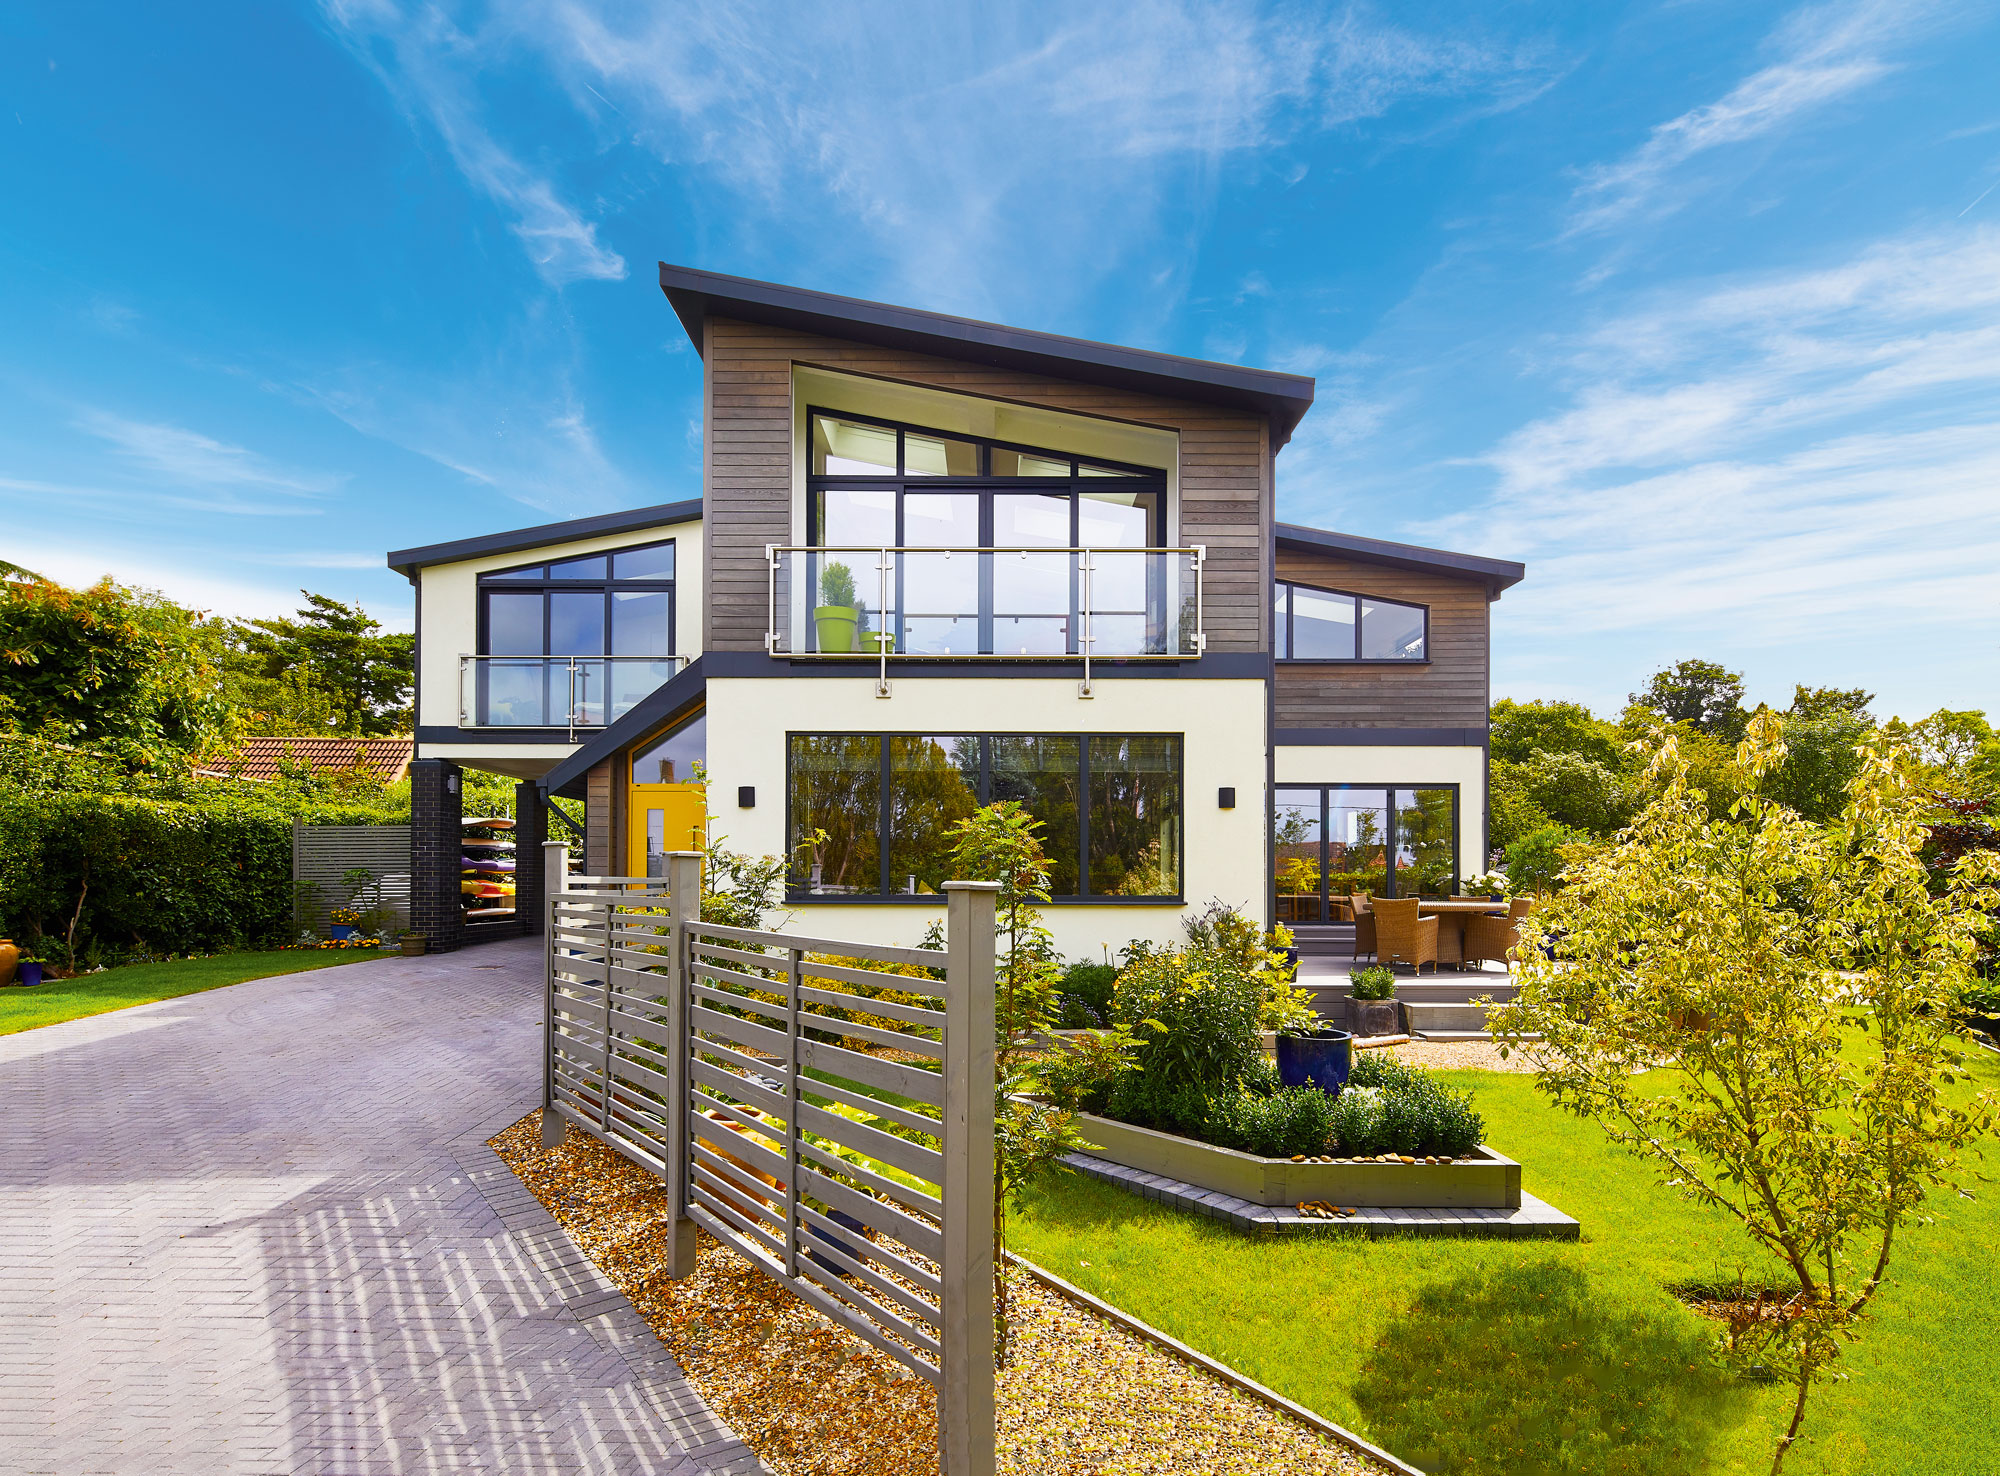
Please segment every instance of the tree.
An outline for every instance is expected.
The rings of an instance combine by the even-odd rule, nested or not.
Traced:
[[[1861,749],[1873,727],[1855,707],[1834,706],[1813,711],[1809,716],[1788,718],[1784,724],[1785,754],[1767,777],[1762,791],[1810,820],[1828,821],[1842,808],[1847,788],[1863,764]]]
[[[1795,718],[1813,719],[1841,715],[1852,716],[1872,726],[1873,720],[1869,710],[1875,695],[1862,689],[1839,689],[1795,684],[1795,692],[1788,716]]]
[[[248,731],[285,734],[324,733],[375,737],[407,730],[411,719],[410,695],[414,677],[414,638],[406,634],[381,634],[381,625],[360,607],[302,590],[306,600],[296,618],[229,622],[225,660],[231,699]]]
[[[1749,719],[1742,705],[1744,692],[1741,675],[1712,662],[1689,658],[1654,673],[1645,689],[1631,695],[1629,701],[1657,713],[1670,722],[1685,722],[1704,732],[1733,743],[1742,739]]]
[[[1625,766],[1624,744],[1616,726],[1595,717],[1588,708],[1579,703],[1556,701],[1520,703],[1503,698],[1492,706],[1490,717],[1490,749],[1495,762],[1526,763],[1539,753],[1575,754],[1616,772]]]
[[[85,590],[72,590],[42,578],[0,579],[0,711],[15,729],[63,743],[99,746],[131,768],[147,768],[200,752],[220,739],[227,714],[218,697],[217,642],[213,627],[198,614],[152,592],[119,586],[107,578]]]
[[[1526,797],[1544,815],[1557,824],[1601,836],[1616,830],[1630,812],[1626,786],[1619,776],[1595,760],[1567,752],[1540,753],[1522,767]]]
[[[1025,1098],[1031,1083],[1026,1054],[1054,1024],[1062,967],[1036,904],[1048,902],[1049,867],[1036,832],[1042,825],[1013,800],[991,803],[954,824],[953,870],[957,877],[998,882],[996,998],[995,1177],[993,1189],[993,1254],[997,1363],[1008,1363],[1010,1338],[1006,1257],[1006,1212],[1010,1203],[1018,1207],[1027,1189],[1083,1147],[1070,1114]]]
[[[1985,852],[1965,858],[1935,893],[1921,856],[1928,834],[1904,754],[1872,737],[1840,812],[1826,825],[1806,821],[1763,789],[1785,754],[1782,719],[1758,713],[1737,758],[1752,787],[1721,821],[1690,782],[1674,733],[1662,732],[1651,768],[1661,790],[1618,843],[1570,867],[1565,888],[1523,922],[1516,1001],[1493,1010],[1494,1029],[1513,1049],[1533,1035],[1539,1089],[1568,1111],[1595,1119],[1616,1143],[1653,1163],[1683,1194],[1735,1217],[1783,1288],[1725,1347],[1727,1357],[1781,1371],[1795,1386],[1790,1422],[1774,1449],[1774,1474],[1803,1426],[1809,1393],[1853,1340],[1888,1268],[1900,1228],[1920,1211],[1929,1187],[1947,1182],[1961,1150],[1992,1127],[1991,1096],[1967,1099],[1955,1016],[1985,913],[2000,904],[2000,860]]]

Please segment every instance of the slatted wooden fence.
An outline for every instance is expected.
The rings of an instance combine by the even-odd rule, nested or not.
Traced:
[[[570,878],[565,846],[547,846],[547,1053],[544,1088],[544,1142],[558,1141],[567,1121],[664,1179],[676,1211],[669,1274],[692,1273],[697,1225],[822,1312],[938,1386],[944,1476],[990,1476],[994,1468],[992,1259],[994,886],[984,883],[947,883],[947,949],[900,948],[701,923],[698,854],[670,855],[667,878]]]

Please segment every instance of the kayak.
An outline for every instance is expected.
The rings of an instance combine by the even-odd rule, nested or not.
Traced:
[[[461,842],[462,848],[487,850],[510,851],[516,850],[516,843],[511,840],[494,839],[490,840],[473,837],[464,837]]]
[[[513,897],[517,889],[512,885],[505,885],[489,881],[467,880],[461,882],[461,894],[484,898],[499,897]]]
[[[480,908],[468,909],[461,915],[466,918],[483,918],[516,915],[516,909],[512,907],[500,907],[498,908]]]
[[[506,817],[465,818],[461,822],[462,828],[488,828],[502,830],[513,830],[516,826],[516,820]]]
[[[462,870],[502,873],[513,873],[516,868],[516,863],[510,859],[461,856]]]

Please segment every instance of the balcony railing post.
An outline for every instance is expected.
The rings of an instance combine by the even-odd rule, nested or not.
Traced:
[[[1083,677],[1079,687],[1079,699],[1090,699],[1094,696],[1091,679],[1091,662],[1094,633],[1092,576],[1095,569],[1091,551],[1085,548],[1078,556],[1080,581],[1080,611],[1082,628],[1079,635],[1079,645],[1083,659]]]
[[[879,586],[879,618],[882,629],[877,635],[879,662],[877,698],[888,698],[892,694],[887,672],[887,656],[890,650],[889,613],[891,551],[885,548],[879,551],[878,562]]]

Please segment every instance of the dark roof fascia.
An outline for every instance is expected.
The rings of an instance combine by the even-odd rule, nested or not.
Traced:
[[[702,499],[696,498],[672,503],[605,514],[391,552],[387,556],[388,566],[414,583],[417,570],[429,566],[510,553],[566,541],[644,529],[648,527],[699,520],[702,515]]]
[[[1487,585],[1490,597],[1497,598],[1500,592],[1522,581],[1526,572],[1522,563],[1385,541],[1279,522],[1275,527],[1279,545],[1338,554],[1362,561],[1419,572],[1476,579]]]
[[[583,798],[583,781],[591,768],[660,725],[670,722],[705,697],[706,674],[703,657],[698,657],[548,772],[539,782],[544,793]]]
[[[661,263],[659,284],[698,351],[704,348],[703,322],[711,314],[881,346],[1250,411],[1269,417],[1274,451],[1285,444],[1313,401],[1315,381],[1310,377],[1187,358],[1007,326]]]

